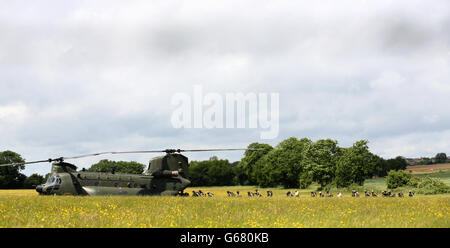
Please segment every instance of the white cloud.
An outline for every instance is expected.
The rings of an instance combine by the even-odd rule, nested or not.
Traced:
[[[5,121],[20,121],[26,118],[27,112],[27,107],[22,103],[18,103],[20,104],[15,104],[3,106],[0,105],[0,119],[2,119]]]
[[[224,96],[227,92],[264,93],[280,93],[280,136],[272,142],[273,146],[286,137],[335,138],[345,147],[360,139],[369,139],[375,151],[385,156],[421,156],[433,149],[446,151],[448,143],[442,139],[449,130],[450,58],[448,27],[450,23],[450,7],[447,1],[381,1],[371,2],[329,1],[313,3],[306,1],[214,1],[130,1],[125,4],[120,1],[97,1],[79,2],[41,1],[32,4],[15,1],[2,6],[0,13],[0,131],[4,138],[0,148],[16,150],[29,160],[109,150],[209,147],[244,146],[259,139],[260,130],[214,129],[173,129],[169,119],[174,109],[169,100],[177,92],[192,94],[194,85],[201,84],[206,92],[217,93]],[[241,153],[225,153],[225,157],[235,160],[240,158]],[[147,156],[126,157],[146,163]],[[188,154],[197,160],[212,154]],[[45,173],[44,169],[27,168],[27,172],[36,170]],[[85,166],[90,162],[77,161]]]

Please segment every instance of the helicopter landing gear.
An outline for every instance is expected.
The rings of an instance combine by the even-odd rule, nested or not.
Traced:
[[[185,194],[183,191],[179,191],[178,196],[186,197],[189,196],[189,193],[186,192]]]

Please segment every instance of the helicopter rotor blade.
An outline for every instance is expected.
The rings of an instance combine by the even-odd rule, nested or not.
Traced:
[[[17,166],[29,164],[33,164],[40,163],[56,161],[58,159],[48,159],[46,160],[35,161],[27,162],[14,163],[6,164],[0,164],[0,166]]]
[[[183,152],[198,152],[215,151],[230,151],[247,150],[261,150],[263,149],[255,148],[222,148],[224,149],[221,148],[217,149],[198,149],[182,150],[179,151]]]
[[[0,164],[0,166],[14,166],[30,164],[42,163],[47,162],[49,163],[58,161],[61,162],[65,160],[77,159],[82,158],[102,155],[109,154],[125,154],[148,153],[166,153],[197,152],[220,151],[227,151],[250,150],[254,151],[259,150],[265,150],[261,148],[219,148],[217,149],[175,149],[155,150],[151,150],[129,151],[107,152],[94,153],[75,156],[69,157],[62,157],[51,159],[51,158],[44,160],[16,163],[4,164]]]

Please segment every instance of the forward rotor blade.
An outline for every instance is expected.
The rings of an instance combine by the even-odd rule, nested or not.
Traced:
[[[16,166],[30,164],[41,163],[45,162],[49,162],[48,158],[47,160],[34,161],[28,162],[15,163],[5,164],[0,164],[0,166]]]
[[[104,152],[96,153],[81,155],[70,157],[63,157],[62,159],[66,160],[67,159],[75,159],[87,157],[102,155],[109,154],[124,154],[141,153],[158,153],[167,152],[164,150],[151,150],[147,151],[128,151],[110,152]]]
[[[21,165],[41,163],[48,162],[50,163],[56,161],[61,161],[89,157],[102,155],[109,154],[122,154],[145,153],[164,153],[197,152],[220,151],[227,151],[250,150],[265,150],[261,148],[219,148],[217,149],[187,149],[189,150],[178,149],[153,150],[130,151],[108,152],[104,152],[88,154],[81,155],[69,157],[62,157],[58,158],[35,161],[19,163],[0,164],[0,166],[16,166]]]

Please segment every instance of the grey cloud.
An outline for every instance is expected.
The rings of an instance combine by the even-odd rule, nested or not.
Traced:
[[[447,1],[437,1],[432,5],[424,1],[413,4],[404,1],[388,4],[384,2],[367,4],[350,2],[333,3],[333,8],[307,2],[235,1],[232,5],[203,2],[178,8],[166,1],[158,3],[141,1],[128,5],[107,1],[60,4],[51,1],[27,6],[28,11],[21,11],[24,6],[18,2],[0,10],[0,107],[25,104],[27,116],[11,125],[11,120],[0,119],[0,133],[6,142],[0,149],[18,148],[27,159],[40,159],[57,154],[68,155],[112,149],[125,150],[133,148],[203,147],[242,146],[257,141],[274,145],[287,137],[335,138],[345,147],[362,138],[371,140],[376,153],[387,156],[404,155],[421,156],[423,150],[448,148],[448,129],[450,122],[447,112],[450,76],[448,72],[449,57],[448,6]],[[230,92],[276,92],[280,94],[280,136],[273,140],[259,140],[260,129],[174,129],[169,122],[174,107],[169,102],[175,91],[191,94],[195,84],[202,84],[205,92],[223,94]],[[193,159],[202,159],[212,154],[192,154]],[[237,160],[241,154],[227,154],[222,155]],[[144,159],[139,156],[126,159]],[[440,140],[435,145],[430,140]]]

